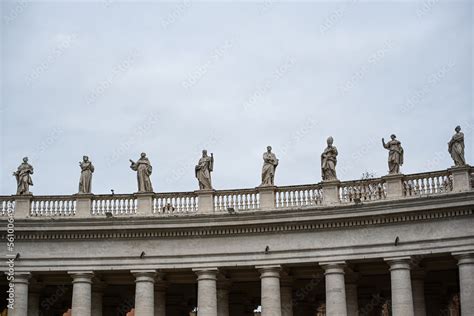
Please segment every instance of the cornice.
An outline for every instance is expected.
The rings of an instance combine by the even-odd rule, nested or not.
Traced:
[[[181,238],[234,235],[265,234],[323,230],[338,229],[350,229],[369,226],[375,226],[437,220],[449,218],[465,217],[474,215],[474,207],[461,207],[436,210],[425,210],[412,212],[394,213],[325,219],[317,219],[302,221],[295,219],[271,223],[239,223],[239,225],[230,225],[171,228],[165,227],[140,226],[132,229],[98,227],[87,230],[79,230],[74,227],[65,227],[61,230],[49,231],[43,227],[37,227],[40,229],[32,229],[17,231],[15,235],[15,240],[82,240],[105,239]],[[2,233],[1,240],[6,237]]]

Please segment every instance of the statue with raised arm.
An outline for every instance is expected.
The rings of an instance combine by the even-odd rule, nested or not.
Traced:
[[[322,178],[324,181],[331,180],[337,180],[336,170],[337,158],[338,152],[335,146],[333,146],[333,138],[329,137],[327,140],[327,147],[321,155],[321,162]]]
[[[262,182],[260,186],[274,186],[274,179],[276,168],[278,165],[279,161],[276,157],[274,153],[271,152],[272,148],[271,146],[267,146],[267,150],[268,151],[263,154],[263,158],[264,162],[262,170]]]
[[[29,186],[33,184],[31,176],[33,173],[33,167],[28,162],[28,157],[24,157],[23,160],[22,164],[18,167],[17,171],[12,174],[16,177],[17,185],[17,195],[21,195],[32,194],[29,190]]]
[[[392,134],[391,139],[387,144],[383,137],[382,140],[383,147],[389,150],[388,162],[389,170],[389,174],[400,174],[400,166],[402,166],[404,161],[404,151],[401,145],[401,142],[396,139],[396,135]]]
[[[213,154],[212,152],[210,158],[207,154],[207,150],[202,150],[202,156],[198,163],[195,167],[195,175],[198,180],[200,190],[212,190],[211,176],[211,172],[213,171],[213,167],[214,161]]]
[[[83,156],[83,161],[78,163],[81,169],[81,174],[79,184],[79,193],[91,193],[91,187],[92,175],[94,171],[94,167],[88,156]]]
[[[135,171],[137,171],[138,192],[153,192],[153,189],[150,177],[152,173],[152,167],[149,160],[146,156],[146,153],[141,153],[140,159],[136,162],[130,159],[131,164],[130,168]]]
[[[454,162],[455,166],[462,166],[466,165],[464,153],[464,135],[462,131],[461,133],[461,128],[462,127],[458,126],[455,129],[455,133],[452,137],[448,144],[448,150]]]

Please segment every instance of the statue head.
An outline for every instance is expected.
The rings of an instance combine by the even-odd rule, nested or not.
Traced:
[[[272,148],[271,146],[267,146],[267,152],[271,152]]]
[[[205,157],[207,156],[207,151],[208,150],[204,149],[202,151],[202,156]]]
[[[146,153],[142,152],[141,154],[141,158],[146,158]]]
[[[457,127],[456,125],[455,131],[459,133],[461,131],[461,127],[458,125]]]
[[[24,163],[27,163],[28,161],[28,157],[25,157],[22,159]]]
[[[332,146],[333,142],[333,137],[331,136],[327,138],[327,144],[328,146]]]
[[[89,160],[89,157],[85,155],[83,157],[83,161],[86,162]]]
[[[392,140],[395,140],[396,139],[396,135],[394,134],[393,134],[390,136]]]

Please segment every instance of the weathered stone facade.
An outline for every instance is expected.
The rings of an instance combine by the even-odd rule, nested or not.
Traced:
[[[8,314],[18,316],[59,315],[71,308],[73,316],[124,315],[133,309],[137,316],[176,316],[197,314],[203,316],[230,316],[253,315],[260,305],[262,316],[367,315],[421,316],[427,315],[474,315],[474,193],[471,182],[472,167],[460,166],[446,170],[412,175],[395,174],[380,178],[354,181],[326,181],[317,184],[280,187],[270,186],[239,190],[205,190],[181,193],[160,193],[146,192],[127,195],[106,195],[40,196],[28,195],[0,197],[1,224],[7,227],[8,218],[14,218],[13,249],[2,248],[1,255],[5,258],[14,257],[15,309]],[[1,308],[5,308],[8,283],[4,278],[2,285]],[[9,265],[3,260],[2,270],[8,273]],[[3,230],[2,237],[6,245],[8,236]]]

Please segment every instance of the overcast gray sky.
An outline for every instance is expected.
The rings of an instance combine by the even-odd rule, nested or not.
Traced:
[[[365,170],[381,176],[387,173],[387,151],[381,147],[381,139],[395,132],[405,149],[404,174],[443,169],[452,165],[446,146],[458,123],[465,132],[467,161],[474,165],[473,72],[473,5],[471,1],[444,1],[256,2],[237,3],[184,1],[163,3],[148,1],[128,2],[109,0],[105,1],[44,1],[28,2],[2,1],[1,114],[0,195],[14,194],[17,185],[12,174],[25,155],[35,167],[33,194],[76,194],[80,170],[78,164],[84,154],[89,155],[96,168],[93,179],[93,193],[109,193],[112,188],[118,193],[136,192],[136,176],[129,166],[128,159],[137,160],[141,151],[147,152],[154,168],[152,179],[156,191],[190,191],[198,188],[193,169],[204,147],[216,156],[212,183],[216,189],[254,187],[259,185],[263,151],[270,144],[280,161],[276,176],[276,185],[320,182],[320,156],[328,136],[332,135],[339,151],[338,174],[341,180],[358,179]]]

